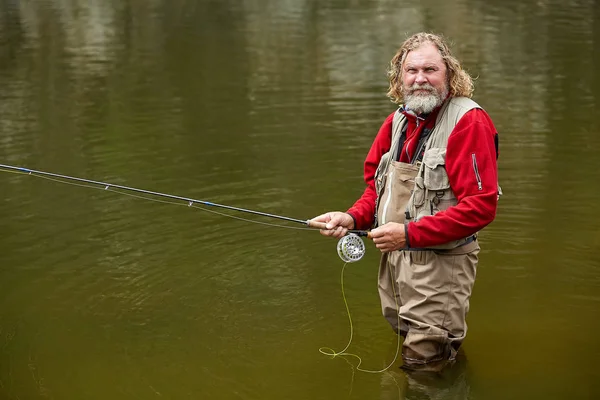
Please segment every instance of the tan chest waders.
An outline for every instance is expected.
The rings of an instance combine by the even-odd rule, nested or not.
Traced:
[[[431,249],[406,249],[383,254],[380,262],[378,286],[383,314],[395,331],[404,337],[402,349],[403,368],[437,371],[453,361],[467,331],[466,317],[469,307],[469,300],[474,282],[479,249],[477,241],[463,239]],[[378,197],[376,211],[376,219],[378,226],[391,222],[407,223],[407,215],[412,222],[456,204],[456,199],[450,187],[445,167],[445,152],[449,135],[462,115],[478,105],[467,98],[454,98],[444,103],[438,115],[434,129],[426,140],[423,161],[411,164],[393,160],[398,153],[401,132],[407,118],[398,111],[394,117],[392,128],[392,149],[382,157],[375,175],[375,184]],[[421,148],[415,154],[420,154]]]

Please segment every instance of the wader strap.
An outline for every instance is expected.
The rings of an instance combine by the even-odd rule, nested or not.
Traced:
[[[407,124],[406,122],[402,128],[400,137],[398,141],[398,147],[392,156],[394,161],[399,161],[401,152],[403,147],[406,140],[406,134],[408,126],[408,122]]]
[[[412,160],[411,159],[410,163],[413,164],[416,162],[421,162],[423,158],[424,152],[425,144],[433,129],[423,128],[423,130],[419,139],[418,145]]]

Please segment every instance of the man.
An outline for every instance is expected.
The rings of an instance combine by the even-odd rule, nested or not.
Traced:
[[[384,121],[367,155],[364,167],[364,176],[367,187],[363,194],[347,212],[328,212],[313,219],[327,224],[322,234],[339,238],[346,234],[348,229],[367,229],[374,226],[369,235],[382,254],[379,271],[378,286],[383,314],[396,332],[404,337],[402,350],[403,368],[417,370],[438,371],[454,359],[467,331],[466,317],[475,276],[479,250],[476,234],[495,218],[498,197],[497,170],[498,139],[496,130],[488,114],[470,98],[473,91],[472,79],[452,54],[442,37],[428,33],[417,33],[406,40],[391,61],[388,96],[401,106]]]

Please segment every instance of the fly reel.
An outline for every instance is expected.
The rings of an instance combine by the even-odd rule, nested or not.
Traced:
[[[349,263],[356,262],[360,260],[364,255],[366,250],[365,245],[362,239],[357,235],[353,233],[349,233],[338,241],[337,247],[337,251],[339,256],[344,262]]]

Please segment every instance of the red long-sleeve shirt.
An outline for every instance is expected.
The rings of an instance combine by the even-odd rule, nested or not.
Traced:
[[[409,246],[415,248],[422,248],[437,245],[469,236],[477,232],[494,220],[497,206],[497,132],[488,114],[483,109],[473,109],[465,114],[459,121],[449,136],[446,155],[446,169],[452,190],[458,201],[457,205],[431,216],[426,216],[415,222],[410,222],[407,227]],[[374,175],[382,155],[390,149],[391,144],[393,112],[386,118],[373,143],[364,163],[364,179],[367,185],[363,194],[347,212],[355,219],[355,229],[368,229],[374,222],[376,194],[374,182]],[[420,120],[418,124],[415,115],[405,113],[408,119],[406,137],[399,161],[408,162],[408,156],[413,157],[417,142],[424,127],[433,127],[437,113],[433,111],[425,121]]]

